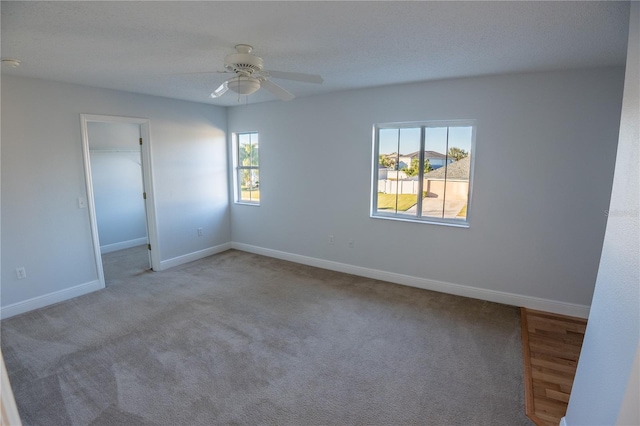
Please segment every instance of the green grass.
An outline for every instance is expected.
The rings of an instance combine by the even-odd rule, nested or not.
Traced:
[[[398,211],[406,211],[417,203],[417,194],[397,194],[397,207]],[[378,210],[390,209],[395,210],[396,208],[396,194],[392,194],[378,193],[378,197],[377,206]]]

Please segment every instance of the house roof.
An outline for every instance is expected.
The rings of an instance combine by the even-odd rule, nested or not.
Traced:
[[[426,151],[425,152],[425,158],[430,159],[446,159],[447,155],[437,152],[428,150]],[[420,151],[415,151],[415,152],[408,154],[400,155],[400,157],[408,157],[412,158],[418,156],[419,156]]]
[[[208,95],[230,75],[215,73],[222,69],[225,56],[235,52],[234,45],[244,43],[253,45],[255,54],[264,59],[265,69],[322,75],[324,84],[311,84],[274,78],[276,82],[298,97],[361,88],[453,78],[609,66],[625,66],[628,35],[629,2],[609,1],[586,2],[490,1],[457,2],[339,1],[100,1],[2,1],[2,57],[22,60],[22,66],[15,68],[3,66],[2,73],[168,97],[218,105],[238,105],[238,97],[231,95],[213,99]],[[250,96],[250,103],[275,100],[274,96],[263,89]]]
[[[459,180],[465,180],[469,179],[470,173],[470,161],[471,157],[469,156],[449,164],[447,167],[441,167],[425,174],[423,178],[430,179],[444,179],[446,174],[446,179]]]

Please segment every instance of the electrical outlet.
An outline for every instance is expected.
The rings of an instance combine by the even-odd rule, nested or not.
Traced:
[[[348,243],[348,247],[350,248],[354,248],[354,246],[355,244],[353,239],[349,239]]]
[[[199,236],[203,236],[203,228],[197,228],[197,235]]]
[[[329,244],[333,245],[334,243],[334,237],[333,235],[329,235]]]
[[[25,279],[26,277],[26,271],[24,267],[18,267],[20,268],[16,268],[16,274],[18,279]]]

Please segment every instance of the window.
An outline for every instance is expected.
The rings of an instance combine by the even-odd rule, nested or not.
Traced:
[[[376,125],[374,131],[374,149],[371,217],[396,219],[462,226],[468,227],[468,215],[471,192],[473,168],[472,157],[475,139],[475,121],[456,121],[440,122],[402,123]]]
[[[259,153],[258,132],[251,132],[249,133],[239,133],[235,134],[235,156],[236,174],[235,178],[236,194],[236,202],[259,205],[260,199],[259,174]]]

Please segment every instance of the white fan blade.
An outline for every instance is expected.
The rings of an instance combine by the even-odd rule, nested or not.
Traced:
[[[193,72],[173,73],[169,75],[181,76],[179,75],[194,75],[215,74],[235,74],[234,72],[228,71],[222,71],[216,70],[218,71],[211,71]]]
[[[212,98],[217,98],[221,96],[228,91],[228,85],[226,80],[225,82],[220,85],[211,95]]]
[[[324,81],[322,77],[318,75],[299,73],[288,72],[278,71],[268,70],[270,71],[263,71],[262,73],[275,78],[291,80],[309,83],[320,84]]]
[[[265,89],[280,99],[284,101],[288,101],[294,99],[295,97],[294,95],[286,90],[280,86],[268,80],[261,80],[261,88]]]

